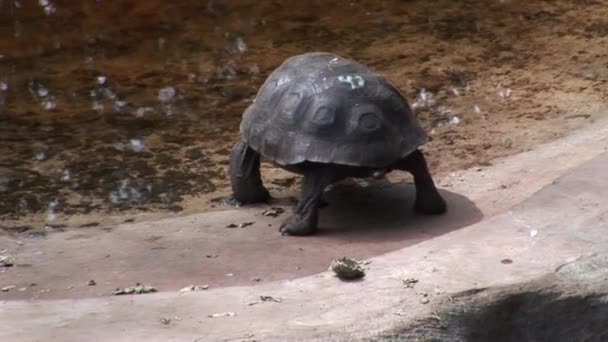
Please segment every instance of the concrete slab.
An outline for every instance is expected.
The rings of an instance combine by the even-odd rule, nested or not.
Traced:
[[[49,299],[95,297],[111,295],[117,287],[131,286],[139,282],[153,285],[163,291],[176,291],[190,284],[205,284],[213,288],[224,286],[249,285],[308,276],[327,270],[329,263],[335,258],[346,256],[364,259],[412,245],[469,225],[479,221],[483,217],[473,203],[462,196],[449,192],[444,193],[451,206],[450,214],[437,217],[414,215],[410,209],[413,202],[413,189],[408,185],[403,184],[380,188],[359,189],[348,188],[331,192],[327,196],[330,206],[322,210],[321,231],[317,236],[298,238],[281,236],[277,228],[287,213],[275,218],[261,215],[265,207],[220,211],[181,218],[122,225],[107,231],[87,229],[51,234],[45,239],[25,239],[20,246],[9,239],[0,242],[0,249],[7,248],[18,261],[18,267],[9,270],[10,279],[2,279],[1,286],[14,285],[27,291],[11,291],[0,295],[3,299]],[[256,222],[244,228],[225,228],[232,223],[239,224],[244,222]],[[89,280],[95,280],[96,286],[87,286]]]
[[[81,260],[60,256],[78,245],[96,255],[113,247],[102,235],[68,240],[76,242],[61,253],[49,247],[37,256],[36,248],[43,248],[43,244],[26,243],[16,255],[45,263],[39,277],[59,284],[78,273],[84,285],[90,276],[114,274],[110,279],[125,282],[155,274],[145,272],[129,278],[138,269],[168,268],[163,276],[185,281],[184,273],[199,273],[206,269],[190,257],[199,244],[213,245],[214,240],[204,241],[202,233],[196,241],[196,228],[213,236],[230,235],[221,241],[242,241],[235,246],[216,245],[218,255],[225,253],[242,264],[280,262],[257,268],[259,272],[312,263],[318,267],[305,270],[311,274],[328,264],[323,258],[363,250],[356,258],[393,251],[373,258],[364,281],[343,283],[327,272],[296,279],[293,273],[272,272],[274,281],[254,286],[213,287],[206,291],[186,293],[164,292],[139,296],[109,297],[104,290],[101,298],[16,301],[4,300],[0,307],[0,341],[35,341],[53,339],[64,341],[96,340],[133,341],[307,340],[324,339],[345,340],[373,336],[432,313],[446,296],[473,288],[525,282],[548,274],[592,255],[604,253],[608,245],[606,217],[608,208],[603,201],[608,193],[608,179],[602,177],[608,164],[608,154],[596,155],[606,147],[604,136],[577,158],[571,151],[552,154],[553,149],[512,160],[501,166],[509,172],[526,175],[526,170],[544,167],[543,176],[515,183],[513,177],[501,177],[498,169],[455,175],[449,188],[462,195],[448,194],[455,205],[466,215],[424,220],[399,213],[384,219],[379,235],[372,235],[369,229],[347,229],[354,226],[370,227],[360,209],[379,203],[408,206],[407,189],[399,186],[378,190],[382,201],[354,197],[355,192],[335,192],[333,196],[347,196],[351,201],[333,201],[324,220],[328,232],[315,238],[278,239],[274,227],[260,226],[254,228],[265,237],[252,240],[254,230],[231,230],[208,224],[246,219],[261,212],[261,208],[203,214],[184,218],[117,227],[112,233],[120,237],[111,256],[123,261],[103,269],[85,268],[103,264],[85,257]],[[554,182],[516,207],[501,206],[500,193],[507,202]],[[420,280],[413,289],[404,287],[401,281],[406,276]],[[171,252],[153,247],[164,239],[170,240]],[[281,298],[281,302],[258,302],[261,294]],[[470,181],[485,174],[496,183]],[[159,236],[162,231],[162,239],[151,239],[142,247],[142,236]],[[476,206],[484,213],[504,211],[480,221],[481,215]],[[487,199],[488,186],[497,186],[492,200]],[[56,268],[52,260],[63,260],[67,268]],[[234,312],[234,316],[208,317],[212,314]],[[568,168],[590,158],[594,159],[567,172]],[[555,181],[556,169],[568,173]],[[372,212],[396,213],[376,206]],[[266,260],[256,249],[276,257]],[[3,237],[0,243],[15,245],[14,241]],[[178,282],[166,283],[168,289],[175,289]],[[84,291],[77,296],[84,297],[95,294]],[[3,284],[7,282],[6,272],[0,276]],[[259,245],[265,239],[278,241]],[[161,318],[171,319],[168,324],[161,323]],[[476,205],[462,197],[464,192]],[[429,300],[428,305],[421,302],[422,296]],[[332,226],[332,222],[350,225]],[[14,293],[2,293],[3,299]],[[277,255],[291,261],[284,263]],[[556,168],[547,167],[550,160]],[[529,158],[527,164],[520,158]]]

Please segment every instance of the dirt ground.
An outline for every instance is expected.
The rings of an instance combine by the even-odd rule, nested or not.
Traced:
[[[608,6],[606,1],[334,1],[246,1],[171,2],[163,1],[110,1],[75,4],[69,1],[52,1],[43,9],[35,2],[24,3],[0,2],[0,35],[13,38],[0,40],[0,224],[5,234],[34,238],[58,230],[82,227],[104,228],[119,222],[222,209],[216,199],[229,194],[226,176],[229,150],[238,137],[239,118],[266,76],[288,56],[309,51],[330,51],[366,64],[388,78],[406,95],[432,139],[424,148],[433,172],[439,178],[458,170],[491,165],[494,159],[521,152],[594,121],[606,105],[608,73]],[[264,177],[274,195],[283,199],[296,194],[297,178],[264,164]],[[402,175],[390,177],[398,182]]]

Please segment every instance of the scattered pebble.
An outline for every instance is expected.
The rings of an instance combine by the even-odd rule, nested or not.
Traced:
[[[114,293],[114,295],[137,294],[143,294],[155,292],[157,291],[154,287],[137,283],[136,286],[124,288],[122,289],[117,289]]]
[[[217,313],[209,315],[208,317],[212,318],[223,317],[231,317],[236,316],[236,313],[234,312],[226,312],[222,313]]]
[[[189,285],[185,287],[181,289],[180,288],[180,292],[185,292],[200,291],[207,290],[209,287],[209,285]]]
[[[272,302],[281,303],[282,301],[282,299],[281,298],[277,298],[270,296],[259,296],[260,300],[256,301],[252,301],[246,304],[249,306],[252,306],[258,304],[260,304],[266,302]]]
[[[420,303],[424,304],[428,304],[430,301],[430,297],[428,292],[418,292],[420,293],[416,293],[421,297],[420,299]]]
[[[228,277],[232,277],[235,275],[233,273],[229,273],[225,275]]]
[[[419,282],[419,280],[415,278],[411,278],[411,277],[409,278],[404,278],[402,279],[402,283],[404,284],[406,288],[412,288],[416,285],[415,284]]]
[[[14,285],[10,285],[8,286],[2,287],[1,290],[3,292],[8,292],[13,289],[17,287]]]
[[[261,280],[261,278],[257,277],[256,277],[251,280],[255,282],[260,282]]]
[[[226,228],[245,228],[245,227],[253,225],[256,222],[243,222],[245,223],[236,224],[232,223],[227,225]]]
[[[531,237],[533,238],[537,236],[538,232],[538,230],[534,229],[529,232],[530,236]]]
[[[10,267],[14,266],[14,259],[8,256],[0,256],[0,267]]]
[[[93,280],[88,280],[90,281],[86,284],[89,286],[95,286],[96,284],[97,283]]]
[[[339,279],[344,280],[352,280],[361,278],[365,276],[365,272],[359,263],[355,260],[345,257],[337,260],[333,260],[330,266],[330,268],[336,275]]]
[[[283,301],[282,300],[281,298],[277,298],[270,296],[266,296],[262,295],[264,296],[260,296],[260,300],[263,302],[275,302],[279,303]]]
[[[514,262],[510,259],[502,259],[501,262],[503,264],[511,264]]]
[[[160,322],[165,325],[167,325],[171,323],[171,319],[169,318],[164,318],[164,317],[160,319]]]
[[[263,211],[262,214],[264,216],[276,217],[285,212],[283,208],[275,207],[273,207],[269,209]]]
[[[216,258],[219,256],[216,254],[208,254],[207,253],[206,258]]]

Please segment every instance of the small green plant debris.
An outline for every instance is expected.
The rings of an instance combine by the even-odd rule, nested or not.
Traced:
[[[344,257],[337,260],[333,260],[329,268],[342,280],[352,280],[361,278],[365,276],[365,272],[360,263],[355,260],[345,257]]]

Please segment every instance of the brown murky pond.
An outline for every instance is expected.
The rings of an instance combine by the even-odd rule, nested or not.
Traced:
[[[433,140],[425,147],[434,173],[440,176],[461,168],[489,165],[495,158],[523,151],[598,118],[608,95],[608,1],[472,1],[273,1],[106,1],[0,0],[0,217],[4,229],[23,232],[74,216],[90,217],[82,222],[101,221],[105,215],[136,212],[201,211],[211,208],[213,198],[228,194],[227,171],[229,150],[238,136],[240,116],[267,75],[288,56],[309,51],[329,51],[366,63],[392,81],[409,99]],[[265,176],[277,192],[298,182],[291,176],[265,165]]]

